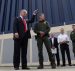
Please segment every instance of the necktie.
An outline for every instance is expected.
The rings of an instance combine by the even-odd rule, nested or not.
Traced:
[[[25,19],[23,19],[24,27],[24,32],[28,31],[27,30],[27,24]]]

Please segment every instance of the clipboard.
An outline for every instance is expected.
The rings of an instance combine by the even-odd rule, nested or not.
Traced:
[[[51,48],[52,54],[57,54],[57,48]]]

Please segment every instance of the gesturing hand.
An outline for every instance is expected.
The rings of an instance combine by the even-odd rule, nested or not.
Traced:
[[[38,13],[38,9],[34,11],[33,14],[34,15],[36,15]]]

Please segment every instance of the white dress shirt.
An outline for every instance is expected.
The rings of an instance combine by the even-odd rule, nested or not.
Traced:
[[[69,41],[69,39],[68,35],[64,33],[65,34],[60,34],[58,37],[58,43],[66,41]]]
[[[52,42],[52,45],[54,45],[54,38],[51,38]]]

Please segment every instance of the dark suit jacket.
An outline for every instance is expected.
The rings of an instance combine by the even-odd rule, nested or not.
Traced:
[[[26,34],[27,35],[26,38],[31,38],[30,30],[29,27],[29,23],[33,23],[35,18],[35,15],[33,15],[31,19],[32,20],[28,20],[26,21],[27,23],[28,30],[25,34],[24,29],[24,24],[21,18],[22,17],[19,17],[14,20],[13,29],[13,34],[16,33],[20,34],[19,35],[19,39],[22,39],[25,35]],[[15,36],[14,39],[16,39]]]
[[[58,48],[58,41],[56,37],[54,37],[54,47]],[[50,37],[51,46],[52,48],[52,39]]]

